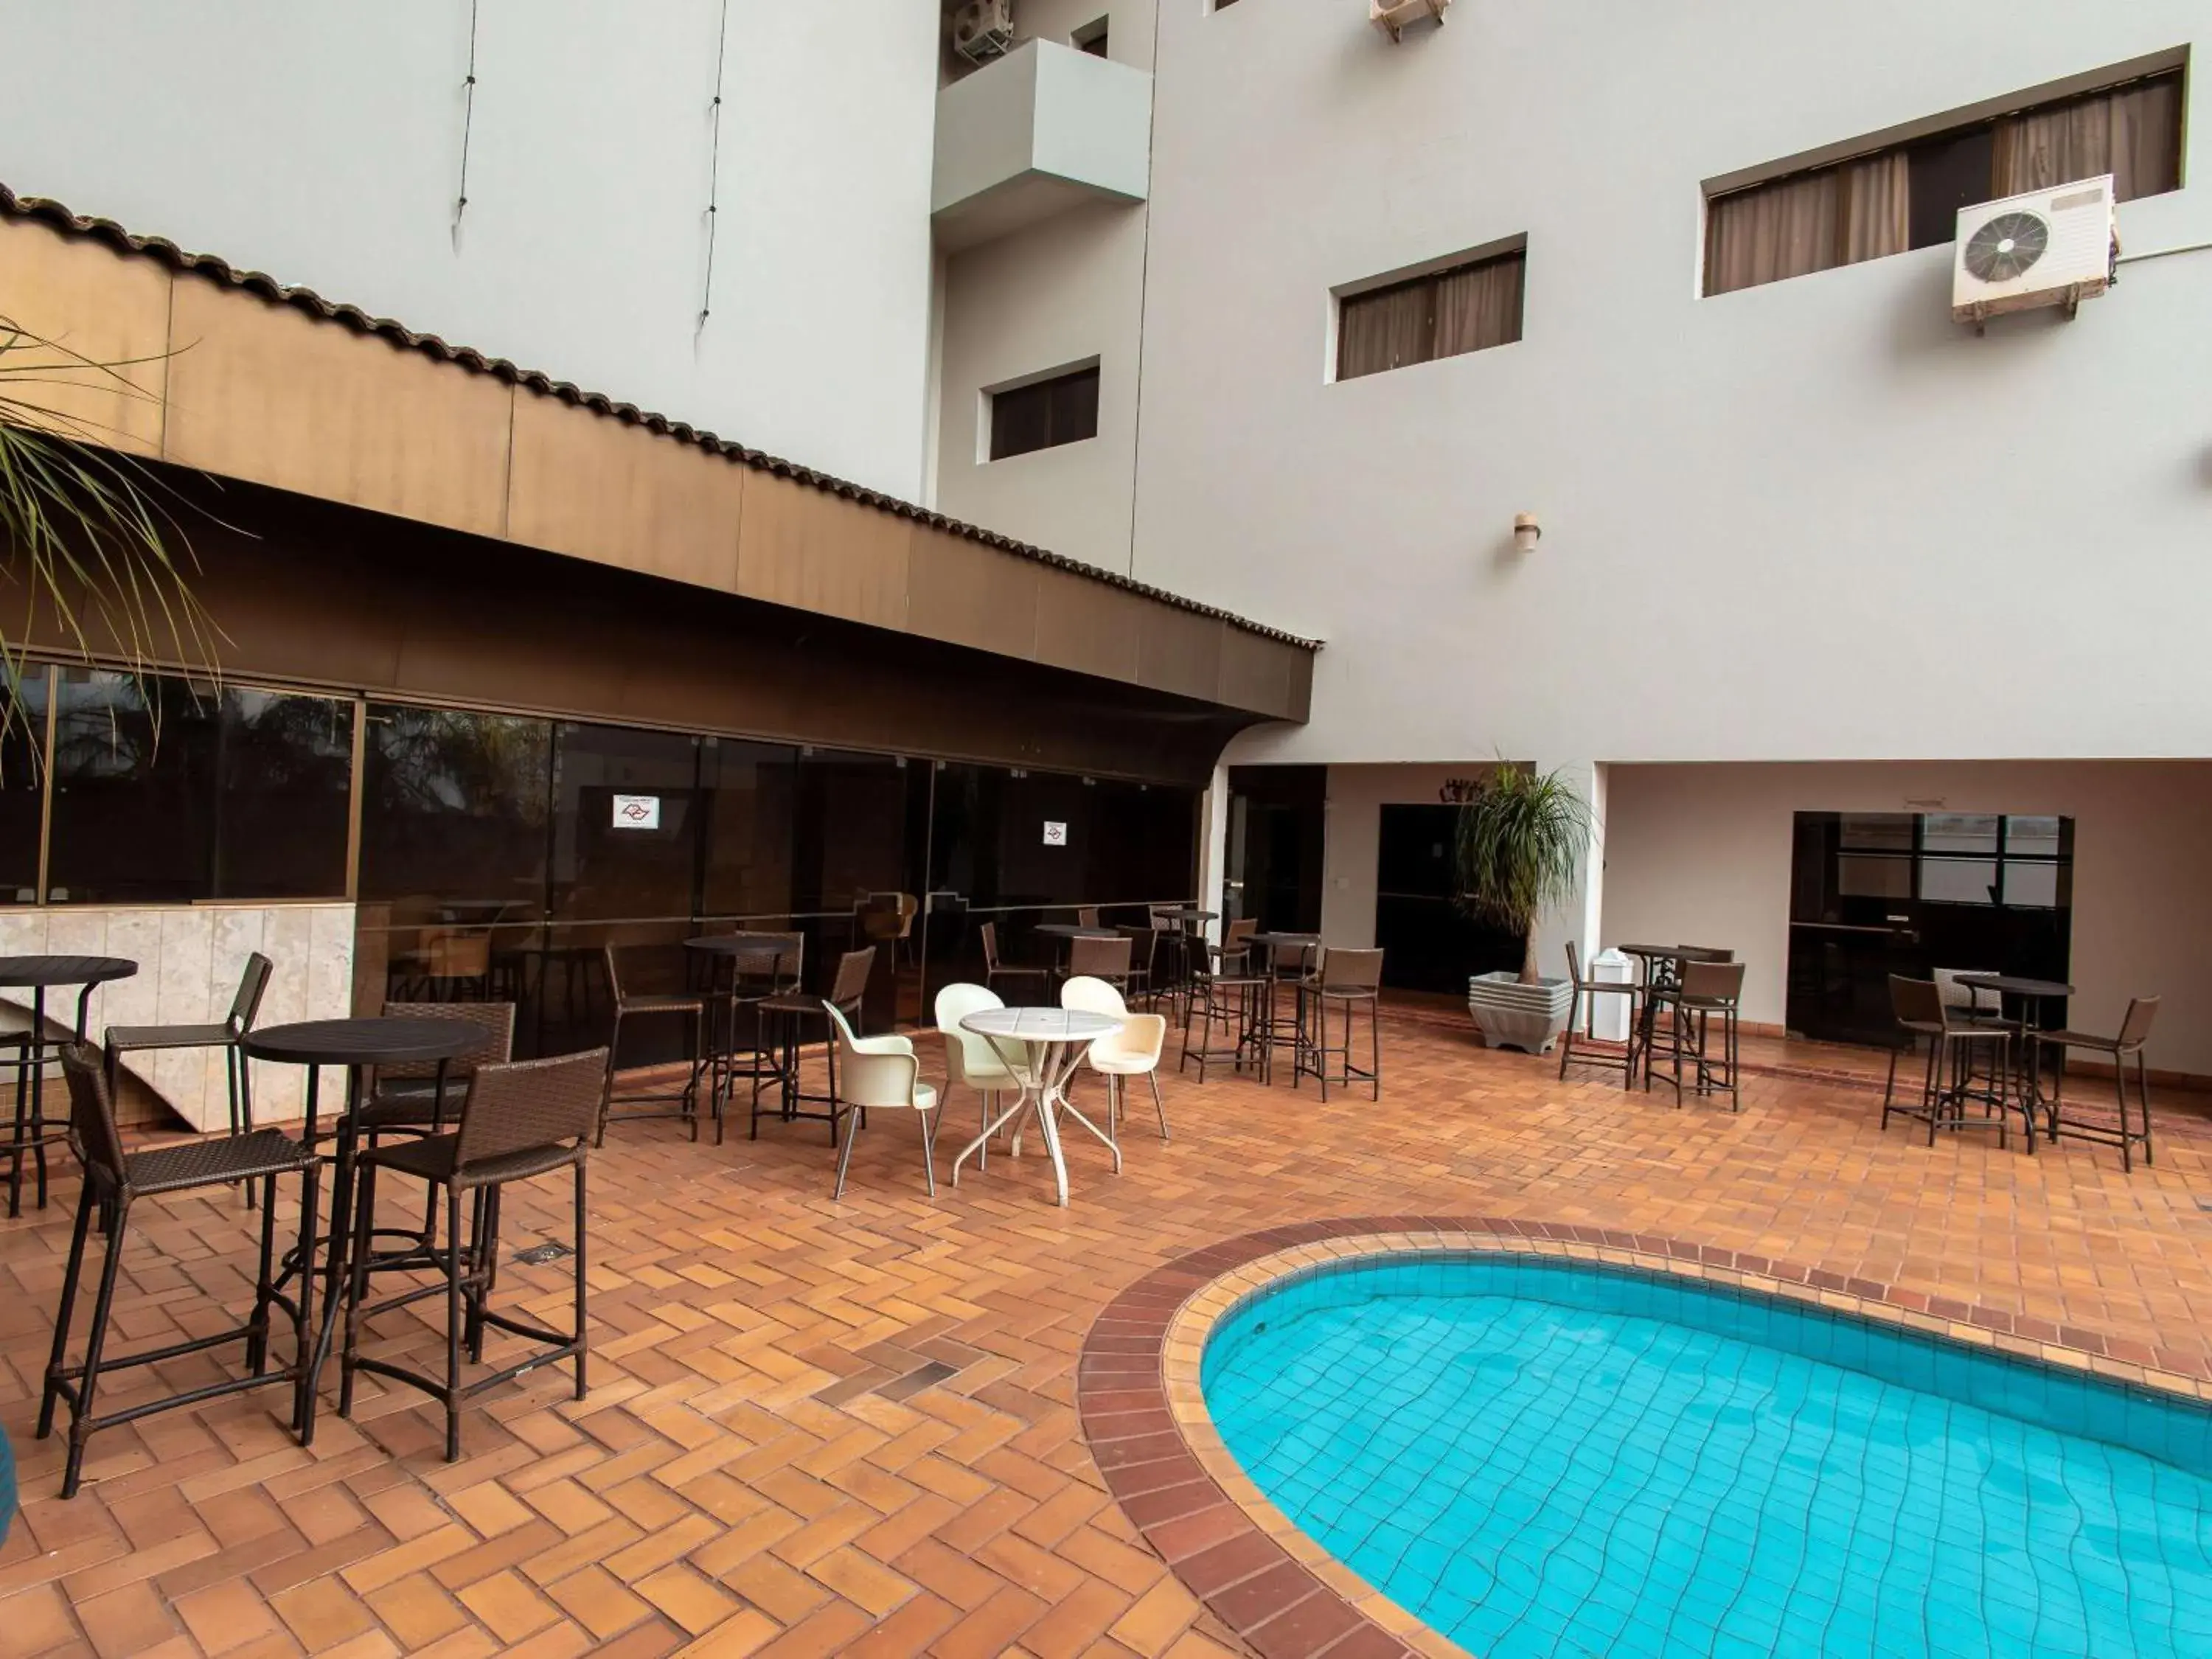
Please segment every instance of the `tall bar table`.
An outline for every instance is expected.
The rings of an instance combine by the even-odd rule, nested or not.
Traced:
[[[40,955],[0,957],[0,988],[32,991],[30,1028],[17,1040],[16,1096],[12,1138],[0,1149],[10,1160],[8,1216],[20,1216],[23,1159],[28,1155],[34,1162],[36,1206],[43,1211],[48,1202],[47,1146],[65,1139],[65,1129],[48,1129],[43,1113],[42,1085],[49,1049],[58,1049],[64,1040],[48,1036],[46,1030],[46,992],[55,988],[80,986],[73,1030],[76,1042],[85,1042],[90,994],[98,985],[137,975],[140,964],[131,959],[100,956]]]
[[[444,1063],[456,1058],[479,1038],[476,1027],[459,1020],[380,1016],[301,1022],[264,1028],[245,1035],[240,1045],[250,1058],[307,1066],[302,1145],[312,1152],[316,1145],[319,1074],[325,1066],[343,1066],[348,1073],[345,1097],[336,1129],[334,1183],[325,1258],[325,1307],[301,1396],[297,1429],[303,1446],[312,1444],[319,1373],[331,1343],[352,1237],[351,1211],[364,1071],[380,1065],[438,1062],[435,1097],[443,1100],[447,1079]],[[323,1240],[308,1240],[296,1259],[288,1258],[279,1284],[297,1271],[304,1314],[313,1270],[313,1251]]]

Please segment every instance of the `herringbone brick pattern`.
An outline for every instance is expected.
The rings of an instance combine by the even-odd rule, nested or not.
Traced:
[[[564,1371],[539,1372],[485,1396],[466,1421],[465,1461],[445,1465],[434,1407],[367,1381],[352,1423],[326,1409],[311,1453],[286,1434],[273,1392],[150,1419],[94,1439],[82,1496],[59,1502],[58,1443],[29,1439],[76,1184],[46,1212],[0,1228],[0,1413],[21,1455],[26,1506],[0,1558],[0,1652],[120,1656],[721,1654],[1211,1654],[1236,1650],[1106,1494],[1073,1410],[1073,1362],[1097,1311],[1150,1267],[1229,1235],[1289,1220],[1408,1210],[1618,1226],[1805,1263],[2104,1334],[2112,1351],[2193,1371],[2212,1357],[2212,1214],[2198,1208],[2212,1138],[2195,1102],[2165,1101],[2157,1167],[2123,1176],[2115,1153],[2075,1144],[2032,1158],[1972,1137],[1927,1147],[1907,1125],[1876,1133],[1876,1099],[1861,1087],[1764,1075],[1750,1080],[1741,1115],[1580,1081],[1427,1022],[1389,1026],[1382,1103],[1228,1079],[1168,1082],[1172,1145],[1132,1121],[1126,1175],[1073,1141],[1073,1206],[1057,1211],[1042,1158],[1004,1158],[926,1199],[913,1123],[879,1121],[862,1136],[845,1202],[830,1203],[831,1155],[820,1124],[693,1146],[668,1122],[624,1127],[593,1164],[592,1393],[573,1402]],[[143,1204],[117,1332],[133,1343],[211,1329],[250,1285],[247,1216],[229,1197]],[[509,1194],[506,1249],[566,1235],[561,1189]],[[392,1317],[374,1340],[430,1357],[443,1315],[436,1301]],[[502,1290],[559,1319],[563,1267],[506,1267]],[[199,1358],[168,1368],[172,1389],[211,1375]],[[947,1141],[975,1117],[956,1097]]]

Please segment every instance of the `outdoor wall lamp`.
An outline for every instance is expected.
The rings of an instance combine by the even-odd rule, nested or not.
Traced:
[[[1541,526],[1535,514],[1527,513],[1516,514],[1513,529],[1513,542],[1516,552],[1525,556],[1534,551],[1542,534]]]

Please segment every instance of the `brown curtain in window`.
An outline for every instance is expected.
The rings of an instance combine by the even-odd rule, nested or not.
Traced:
[[[2124,201],[2174,190],[2179,185],[2182,83],[2178,76],[2167,76],[2045,110],[2033,111],[1996,123],[1992,189],[2001,198],[2112,173],[2117,199]]]
[[[1521,339],[1525,258],[1516,254],[1440,276],[1437,283],[1434,356],[1443,357],[1517,341]]]
[[[1850,264],[1904,252],[1910,246],[1910,167],[1906,154],[1901,149],[1842,167],[1841,210],[1843,216],[1840,263]]]
[[[1827,170],[1717,198],[1709,204],[1705,292],[1715,295],[1826,269],[1839,263],[1843,182],[1837,169]]]
[[[1340,306],[1338,379],[1346,380],[1425,360],[1431,356],[1435,329],[1432,309],[1434,284],[1425,281],[1345,299]]]

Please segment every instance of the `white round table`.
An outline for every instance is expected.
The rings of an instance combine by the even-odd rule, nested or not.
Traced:
[[[982,1149],[997,1130],[1029,1111],[1035,1110],[1054,1173],[1058,1203],[1064,1206],[1069,1202],[1066,1165],[1055,1118],[1063,1110],[1109,1147],[1117,1175],[1121,1170],[1121,1153],[1113,1136],[1092,1123],[1068,1103],[1064,1087],[1091,1042],[1121,1028],[1124,1021],[1090,1012],[1048,1008],[982,1009],[961,1019],[962,1028],[984,1036],[1021,1084],[1020,1098],[985,1126],[982,1133],[958,1152],[952,1167],[952,1183],[957,1185],[961,1163]]]

